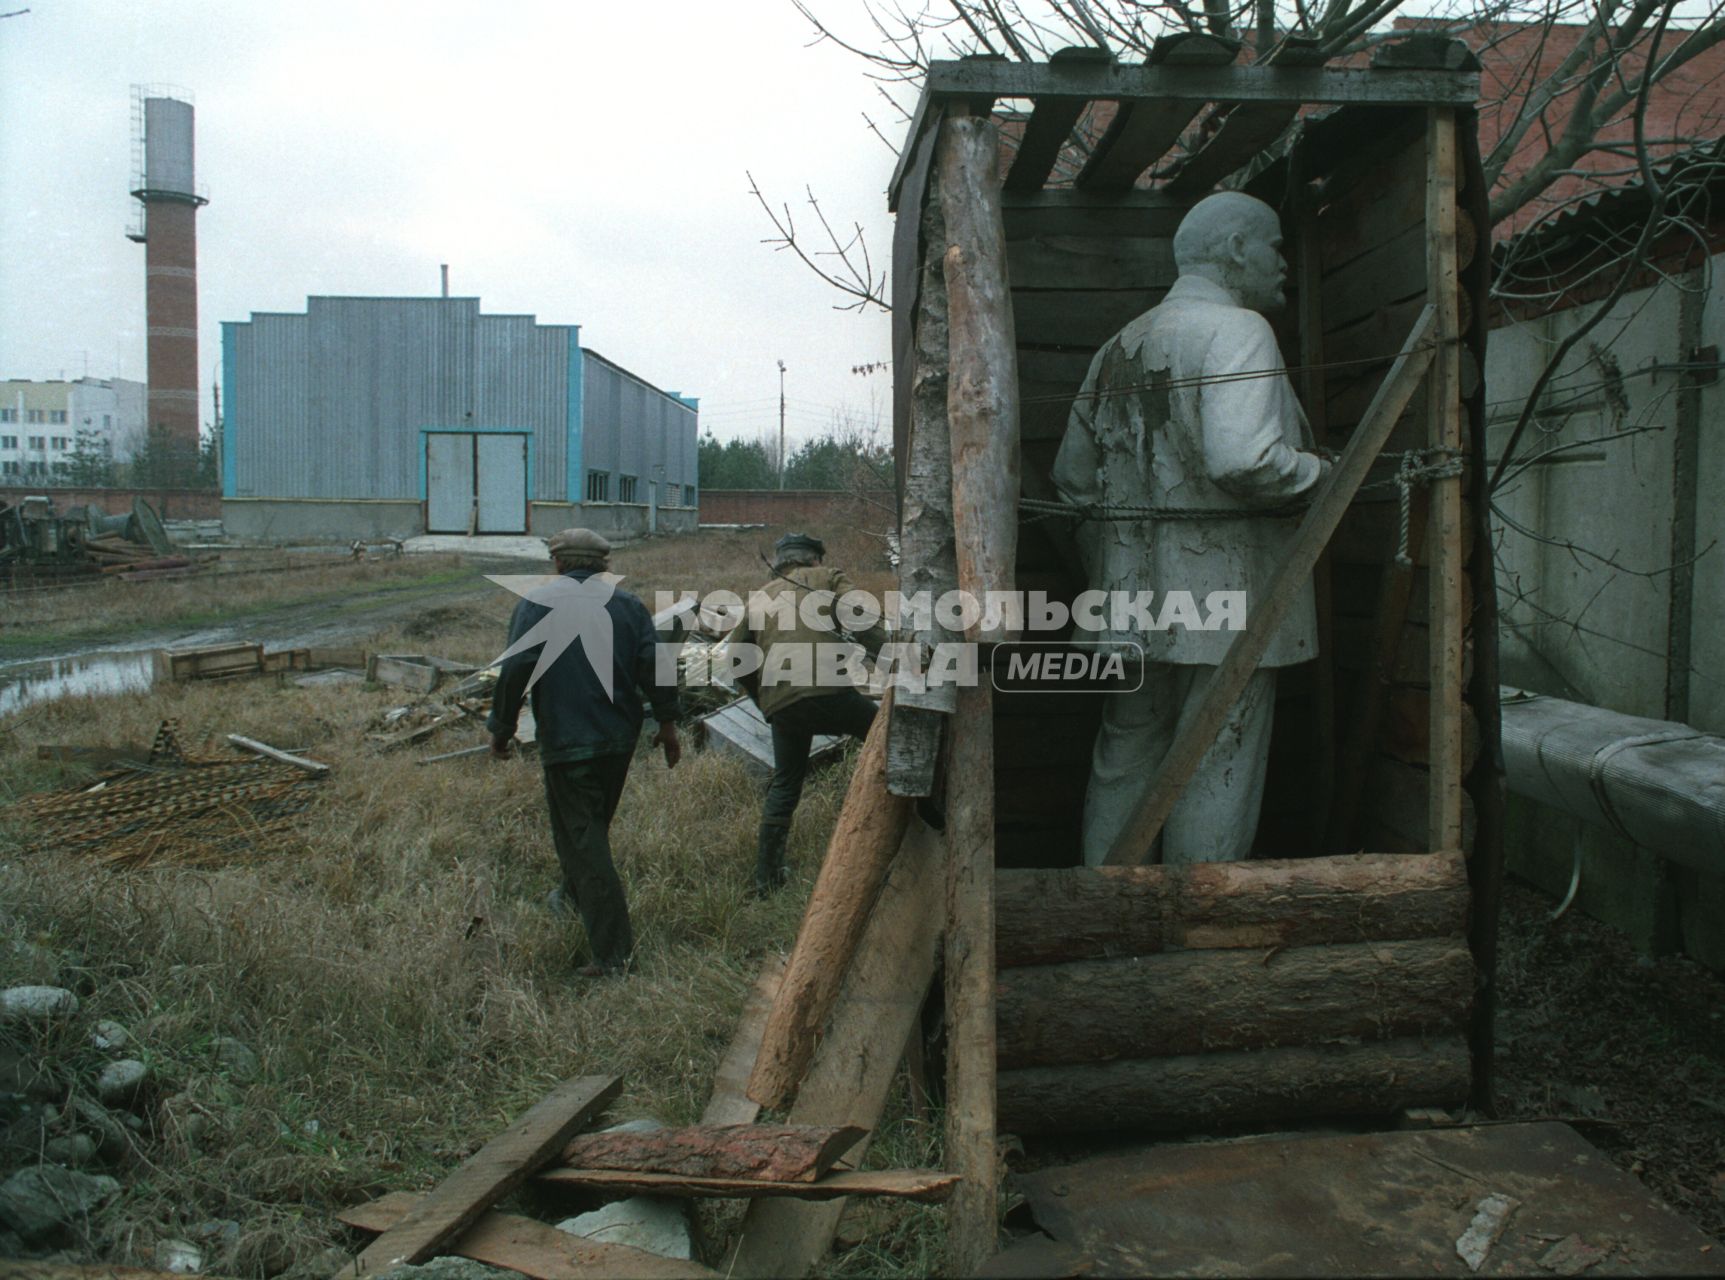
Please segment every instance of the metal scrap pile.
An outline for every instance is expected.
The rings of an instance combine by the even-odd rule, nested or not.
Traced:
[[[134,498],[130,515],[109,515],[92,506],[73,506],[63,516],[55,513],[53,501],[45,495],[27,497],[14,504],[0,502],[0,569],[13,583],[108,574],[129,581],[188,575],[197,572],[215,556],[192,557],[177,552],[155,510],[142,498]]]
[[[160,727],[146,763],[103,773],[96,782],[28,797],[17,803],[14,812],[28,824],[30,844],[37,848],[87,853],[102,863],[132,867],[160,865],[209,866],[280,851],[289,843],[296,817],[311,804],[323,772],[260,755],[211,757],[189,756],[178,743],[176,722],[168,719]]]

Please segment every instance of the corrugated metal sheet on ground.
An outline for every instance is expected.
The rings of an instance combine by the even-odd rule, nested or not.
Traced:
[[[770,772],[774,761],[771,730],[754,701],[744,697],[699,719],[706,745],[711,749],[734,752],[743,756],[754,768]],[[843,752],[846,736],[822,735],[813,739],[810,756],[811,765],[836,759]]]

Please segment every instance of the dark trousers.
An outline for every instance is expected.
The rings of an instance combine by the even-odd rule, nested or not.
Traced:
[[[762,825],[789,828],[804,785],[813,737],[844,734],[860,738],[866,736],[877,710],[876,704],[853,688],[801,699],[777,711],[770,720],[775,763],[763,806]]]
[[[565,896],[577,907],[587,932],[594,962],[611,971],[626,968],[634,945],[625,896],[614,865],[607,830],[620,801],[631,762],[630,755],[608,755],[577,762],[544,764],[544,780],[553,837],[562,873]]]

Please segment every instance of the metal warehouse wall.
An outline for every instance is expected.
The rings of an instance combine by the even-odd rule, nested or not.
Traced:
[[[636,502],[647,502],[647,482],[660,478],[657,467],[664,466],[663,483],[680,486],[697,485],[697,412],[691,406],[655,388],[588,349],[584,354],[583,394],[582,461],[587,472],[609,472],[609,499],[619,500],[619,476],[634,476],[638,479]]]
[[[518,429],[531,432],[531,498],[542,501],[565,500],[569,421],[568,380],[573,326],[539,326],[532,316],[481,316],[478,299],[313,297],[305,314],[259,313],[249,322],[224,324],[224,377],[230,458],[223,492],[231,497],[419,500],[423,459],[422,428]]]

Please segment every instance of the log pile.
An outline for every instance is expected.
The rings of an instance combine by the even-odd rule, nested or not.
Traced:
[[[1467,1098],[1471,1069],[1465,1037],[1475,973],[1465,938],[1468,892],[1464,860],[1452,852],[1422,855],[1364,855],[1269,862],[1000,872],[997,882],[997,1015],[1000,1127],[1020,1134],[1125,1127],[1188,1130],[1456,1104]]]

